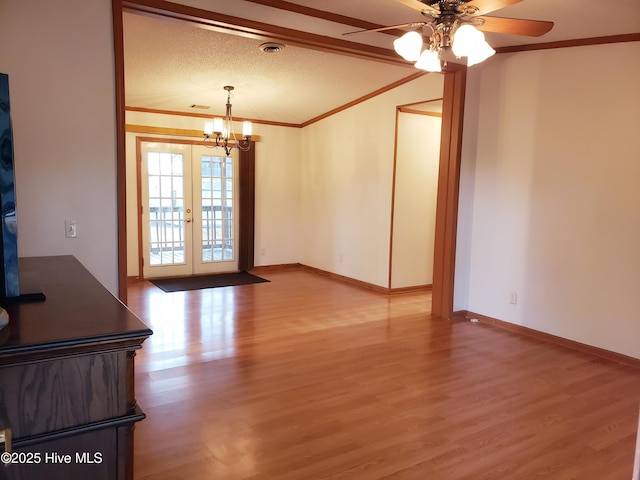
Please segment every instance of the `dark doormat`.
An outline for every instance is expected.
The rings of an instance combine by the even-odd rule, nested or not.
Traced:
[[[232,286],[268,282],[269,280],[253,275],[245,271],[241,272],[185,277],[154,279],[149,281],[166,292],[171,292]]]

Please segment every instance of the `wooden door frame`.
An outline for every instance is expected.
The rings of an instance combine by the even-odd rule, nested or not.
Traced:
[[[452,69],[444,73],[443,116],[436,214],[432,314],[439,317],[450,318],[453,313],[455,260],[463,117],[466,80],[466,67],[457,68],[451,64]],[[231,28],[250,31],[254,35],[263,33],[268,34],[271,28],[278,30],[280,36],[292,35],[293,31],[169,2],[162,0],[112,0],[112,9],[114,41],[116,119],[117,190],[118,244],[118,291],[120,299],[126,303],[127,297],[127,247],[126,224],[126,162],[125,127],[123,9],[136,7],[151,14],[166,15],[173,18],[195,21],[202,20],[219,28]],[[357,47],[341,40],[323,37],[321,43],[311,34],[297,32],[300,36],[289,36],[289,40],[309,47],[346,53],[380,57],[380,61],[394,61],[372,47],[365,46]],[[251,246],[241,247],[248,250]]]

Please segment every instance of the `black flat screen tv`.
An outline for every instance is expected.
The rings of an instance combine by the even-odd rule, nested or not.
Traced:
[[[0,73],[0,216],[0,270],[0,297],[9,298],[20,296],[20,284],[18,264],[17,237],[17,226],[13,140],[9,96],[9,82],[8,75]]]

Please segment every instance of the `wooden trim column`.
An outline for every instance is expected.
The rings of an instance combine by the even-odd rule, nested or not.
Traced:
[[[127,240],[126,223],[127,219],[126,208],[126,150],[125,127],[124,50],[122,7],[122,0],[112,0],[112,16],[114,45],[115,95],[116,162],[117,188],[117,277],[118,297],[123,303],[127,304]]]
[[[432,304],[432,315],[449,319],[453,312],[456,243],[461,153],[466,77],[466,66],[445,73],[443,100],[442,128],[436,215]]]
[[[239,151],[239,192],[240,214],[238,257],[238,268],[240,271],[252,269],[254,265],[254,242],[255,220],[255,142],[252,141],[249,150],[245,152]]]

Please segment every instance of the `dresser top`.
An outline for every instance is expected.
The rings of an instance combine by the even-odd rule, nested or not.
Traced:
[[[14,299],[0,299],[0,305],[9,313],[10,323],[0,331],[0,365],[10,357],[18,355],[42,356],[46,353],[64,350],[70,352],[103,348],[117,348],[122,344],[140,345],[145,338],[152,334],[151,330],[117,299],[73,256],[54,256],[50,257],[28,257],[18,259],[21,278],[36,279],[46,297],[45,301],[22,301]]]

